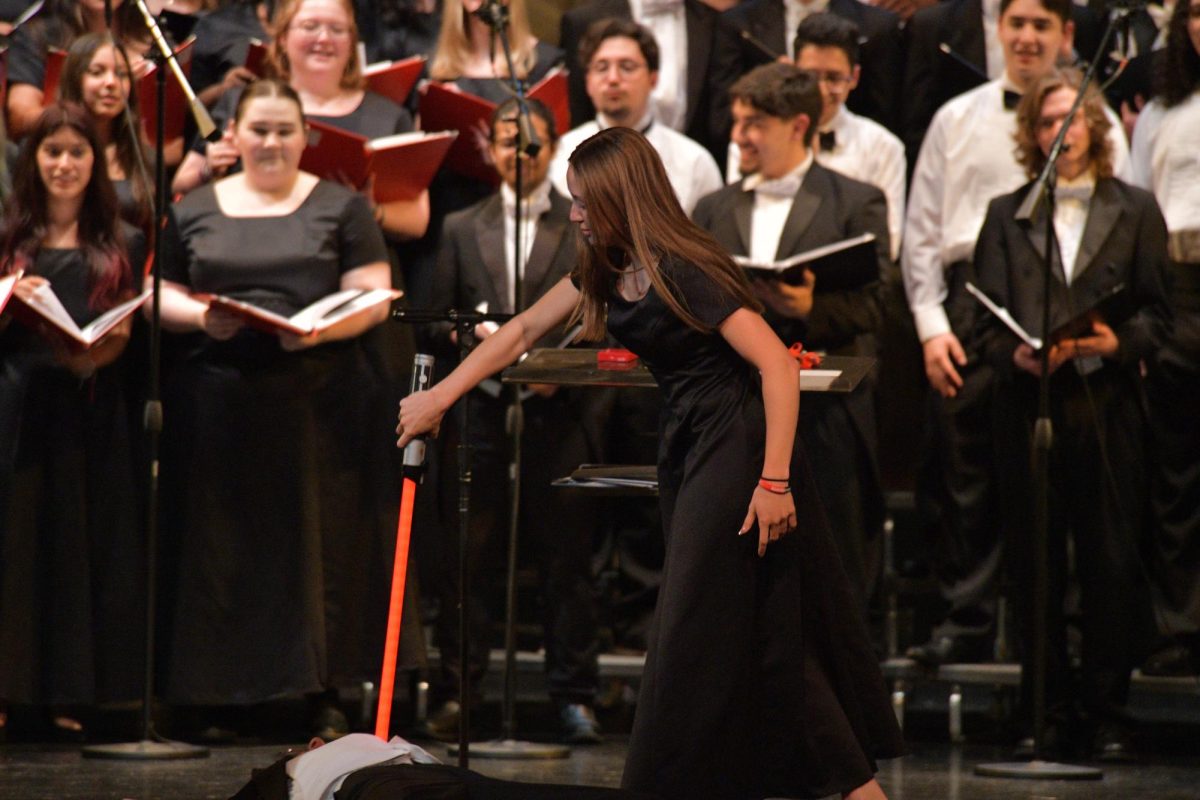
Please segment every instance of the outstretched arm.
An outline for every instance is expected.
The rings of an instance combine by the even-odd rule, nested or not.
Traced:
[[[515,317],[486,339],[448,376],[429,390],[408,395],[400,404],[397,446],[402,448],[415,436],[437,433],[442,417],[457,400],[485,379],[512,363],[570,314],[576,305],[579,293],[568,278],[563,278],[531,307]]]
[[[741,308],[731,314],[720,326],[720,333],[740,355],[757,368],[761,375],[766,424],[766,440],[762,477],[776,480],[771,482],[786,486],[790,476],[790,465],[799,411],[799,366],[760,315],[746,308]],[[776,493],[760,486],[754,490],[748,512],[740,533],[748,532],[757,517],[759,528],[758,555],[763,555],[769,542],[774,541],[796,527],[797,522],[794,501],[790,492]]]

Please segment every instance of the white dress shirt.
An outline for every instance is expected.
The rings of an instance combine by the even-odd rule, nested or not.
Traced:
[[[688,52],[687,41],[686,12],[683,0],[629,0],[633,19],[650,30],[654,36],[659,48],[659,65],[657,86],[652,90],[651,97],[656,119],[673,129],[682,131],[686,125],[687,115],[687,58]]]
[[[1059,177],[1056,184],[1054,227],[1066,284],[1070,285],[1074,275],[1079,266],[1077,260],[1095,186],[1095,177],[1089,170],[1071,181]]]
[[[668,177],[685,214],[689,216],[699,200],[706,195],[722,187],[720,171],[711,154],[699,144],[680,133],[656,122],[651,123],[647,120],[636,126],[641,129],[662,160]],[[609,125],[600,114],[596,120],[584,124],[563,135],[549,170],[549,177],[555,188],[566,197],[571,197],[565,183],[569,156],[581,142]]]
[[[876,186],[885,194],[888,207],[888,224],[892,259],[898,259],[904,219],[907,167],[904,146],[896,136],[873,120],[853,113],[842,106],[824,131],[833,131],[836,139],[833,151],[817,150],[816,161],[823,166],[853,179]],[[737,146],[730,142],[727,164],[727,183],[734,183],[740,179]]]
[[[796,31],[800,23],[813,14],[824,12],[828,9],[829,0],[813,0],[809,2],[802,0],[783,0],[785,23],[785,37],[786,50],[789,60],[795,61],[794,43]]]
[[[544,180],[541,184],[528,193],[522,204],[521,210],[522,214],[521,226],[522,272],[523,276],[542,216],[549,211],[551,206],[549,195],[551,187],[549,180]],[[505,238],[506,290],[508,306],[504,311],[509,312],[515,311],[515,267],[514,263],[516,222],[515,215],[515,191],[506,184],[502,184],[500,191],[504,213]]]
[[[947,295],[945,268],[957,262],[971,259],[989,202],[997,196],[1016,190],[1029,179],[1015,157],[1016,112],[1004,109],[1003,90],[1013,88],[1005,78],[984,84],[947,102],[935,115],[919,153],[909,195],[901,254],[902,273],[908,300],[920,342],[951,331],[943,305]],[[1129,153],[1120,120],[1106,107],[1112,128],[1108,137],[1113,146],[1115,175],[1125,181],[1130,177]]]
[[[423,749],[395,735],[386,743],[371,734],[353,733],[304,753],[287,762],[285,769],[290,778],[289,797],[293,800],[330,800],[351,773],[361,769],[386,764],[440,764],[438,760]]]
[[[1185,232],[1200,232],[1200,90],[1181,103],[1167,110],[1158,98],[1146,105],[1139,116],[1133,137],[1132,158],[1135,183],[1153,192],[1160,206],[1173,239],[1181,239]],[[1181,260],[1197,260],[1191,256],[1185,259],[1177,252],[1172,256]]]
[[[743,184],[743,188],[755,194],[751,220],[751,241],[748,256],[757,263],[769,264],[777,260],[780,239],[795,198],[814,159],[811,150],[804,160],[786,175],[776,179],[765,179],[760,173],[749,176]]]

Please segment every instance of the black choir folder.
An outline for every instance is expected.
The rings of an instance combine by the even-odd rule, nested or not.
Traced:
[[[1135,310],[1126,284],[1121,282],[1103,292],[1092,305],[1075,315],[1068,321],[1052,329],[1049,339],[1053,345],[1067,339],[1081,338],[1091,335],[1093,320],[1100,320],[1114,328],[1129,318]],[[967,282],[966,288],[987,310],[1001,321],[1024,343],[1036,351],[1040,351],[1043,345],[1042,339],[1033,336],[1022,327],[1004,307],[997,304],[974,284]]]
[[[879,279],[879,265],[874,233],[864,234],[806,251],[776,262],[760,263],[743,256],[733,256],[735,263],[744,268],[751,278],[772,278],[794,285],[802,285],[804,270],[811,270],[815,276],[814,292],[856,290]]]
[[[289,317],[284,316],[247,302],[219,295],[196,295],[197,299],[207,302],[211,306],[241,317],[248,326],[268,334],[289,333],[302,336],[322,331],[344,320],[401,297],[403,292],[391,289],[348,289],[325,296]]]
[[[102,314],[82,328],[77,325],[50,286],[46,284],[38,288],[28,300],[13,294],[9,311],[15,318],[40,331],[47,331],[63,340],[72,352],[81,353],[88,351],[124,320],[138,310],[151,297],[152,292],[148,290]]]

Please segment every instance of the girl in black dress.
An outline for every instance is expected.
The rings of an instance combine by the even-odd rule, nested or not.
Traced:
[[[383,239],[363,197],[298,169],[306,138],[299,97],[286,84],[268,80],[251,84],[242,94],[234,125],[234,140],[245,170],[192,192],[173,208],[163,240],[163,325],[169,330],[190,335],[180,344],[186,354],[167,380],[163,459],[164,545],[171,566],[164,584],[173,588],[164,692],[172,702],[197,705],[241,705],[308,693],[318,704],[318,731],[326,735],[345,732],[345,723],[319,695],[345,679],[362,680],[364,662],[377,671],[384,626],[359,630],[370,610],[360,590],[379,583],[371,569],[391,560],[381,544],[390,539],[385,510],[395,511],[393,488],[385,485],[389,452],[366,426],[374,399],[356,390],[371,377],[361,347],[361,335],[386,317],[385,305],[309,336],[271,335],[244,328],[238,318],[207,306],[202,293],[224,294],[287,315],[339,290],[389,288],[390,280]],[[359,581],[333,581],[326,568],[342,550],[365,543],[375,548],[359,560]]]
[[[77,710],[105,700],[128,700],[140,696],[139,527],[123,383],[115,363],[129,340],[131,323],[128,319],[85,353],[71,353],[63,343],[6,315],[0,316],[0,700],[50,707],[53,726],[61,733],[82,733]],[[14,293],[25,298],[48,284],[78,325],[83,325],[133,295],[132,263],[140,266],[144,251],[139,232],[117,221],[115,194],[105,172],[102,151],[85,112],[76,106],[52,105],[41,115],[27,138],[15,171],[16,200],[10,205],[0,251],[0,275],[25,270]],[[7,721],[0,701],[0,731]]]
[[[762,318],[744,278],[713,239],[689,222],[677,203],[658,155],[642,136],[629,128],[610,128],[583,142],[570,158],[571,219],[580,226],[580,269],[482,344],[445,381],[400,403],[399,444],[437,429],[444,411],[480,380],[513,361],[562,318],[581,318],[586,337],[596,340],[607,330],[642,357],[664,392],[658,471],[666,557],[624,780],[627,787],[682,798],[820,797],[836,793],[859,800],[884,797],[873,777],[876,757],[900,755],[902,742],[875,658],[815,493],[810,471],[796,438],[799,391],[798,366]]]
[[[117,193],[122,218],[149,233],[153,214],[152,190],[140,169],[138,147],[142,149],[142,162],[149,163],[148,154],[142,141],[136,94],[132,90],[130,61],[125,51],[107,34],[90,33],[78,38],[69,48],[60,83],[60,97],[65,101],[78,104],[87,110],[101,145],[104,165]],[[125,108],[129,104],[134,127],[132,135],[126,121]]]

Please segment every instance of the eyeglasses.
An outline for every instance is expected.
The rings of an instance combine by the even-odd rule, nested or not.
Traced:
[[[614,62],[605,60],[592,62],[588,67],[588,72],[595,75],[607,75],[614,66],[622,77],[630,77],[634,75],[642,69],[647,67],[646,63],[627,59]]]
[[[324,23],[317,20],[304,20],[291,26],[290,26],[304,35],[314,37],[318,36],[323,29],[330,38],[345,38],[350,36],[350,26],[331,23]]]
[[[851,76],[846,74],[832,71],[812,70],[806,70],[805,72],[818,82],[823,83],[833,88],[840,88],[848,85],[851,80]]]

